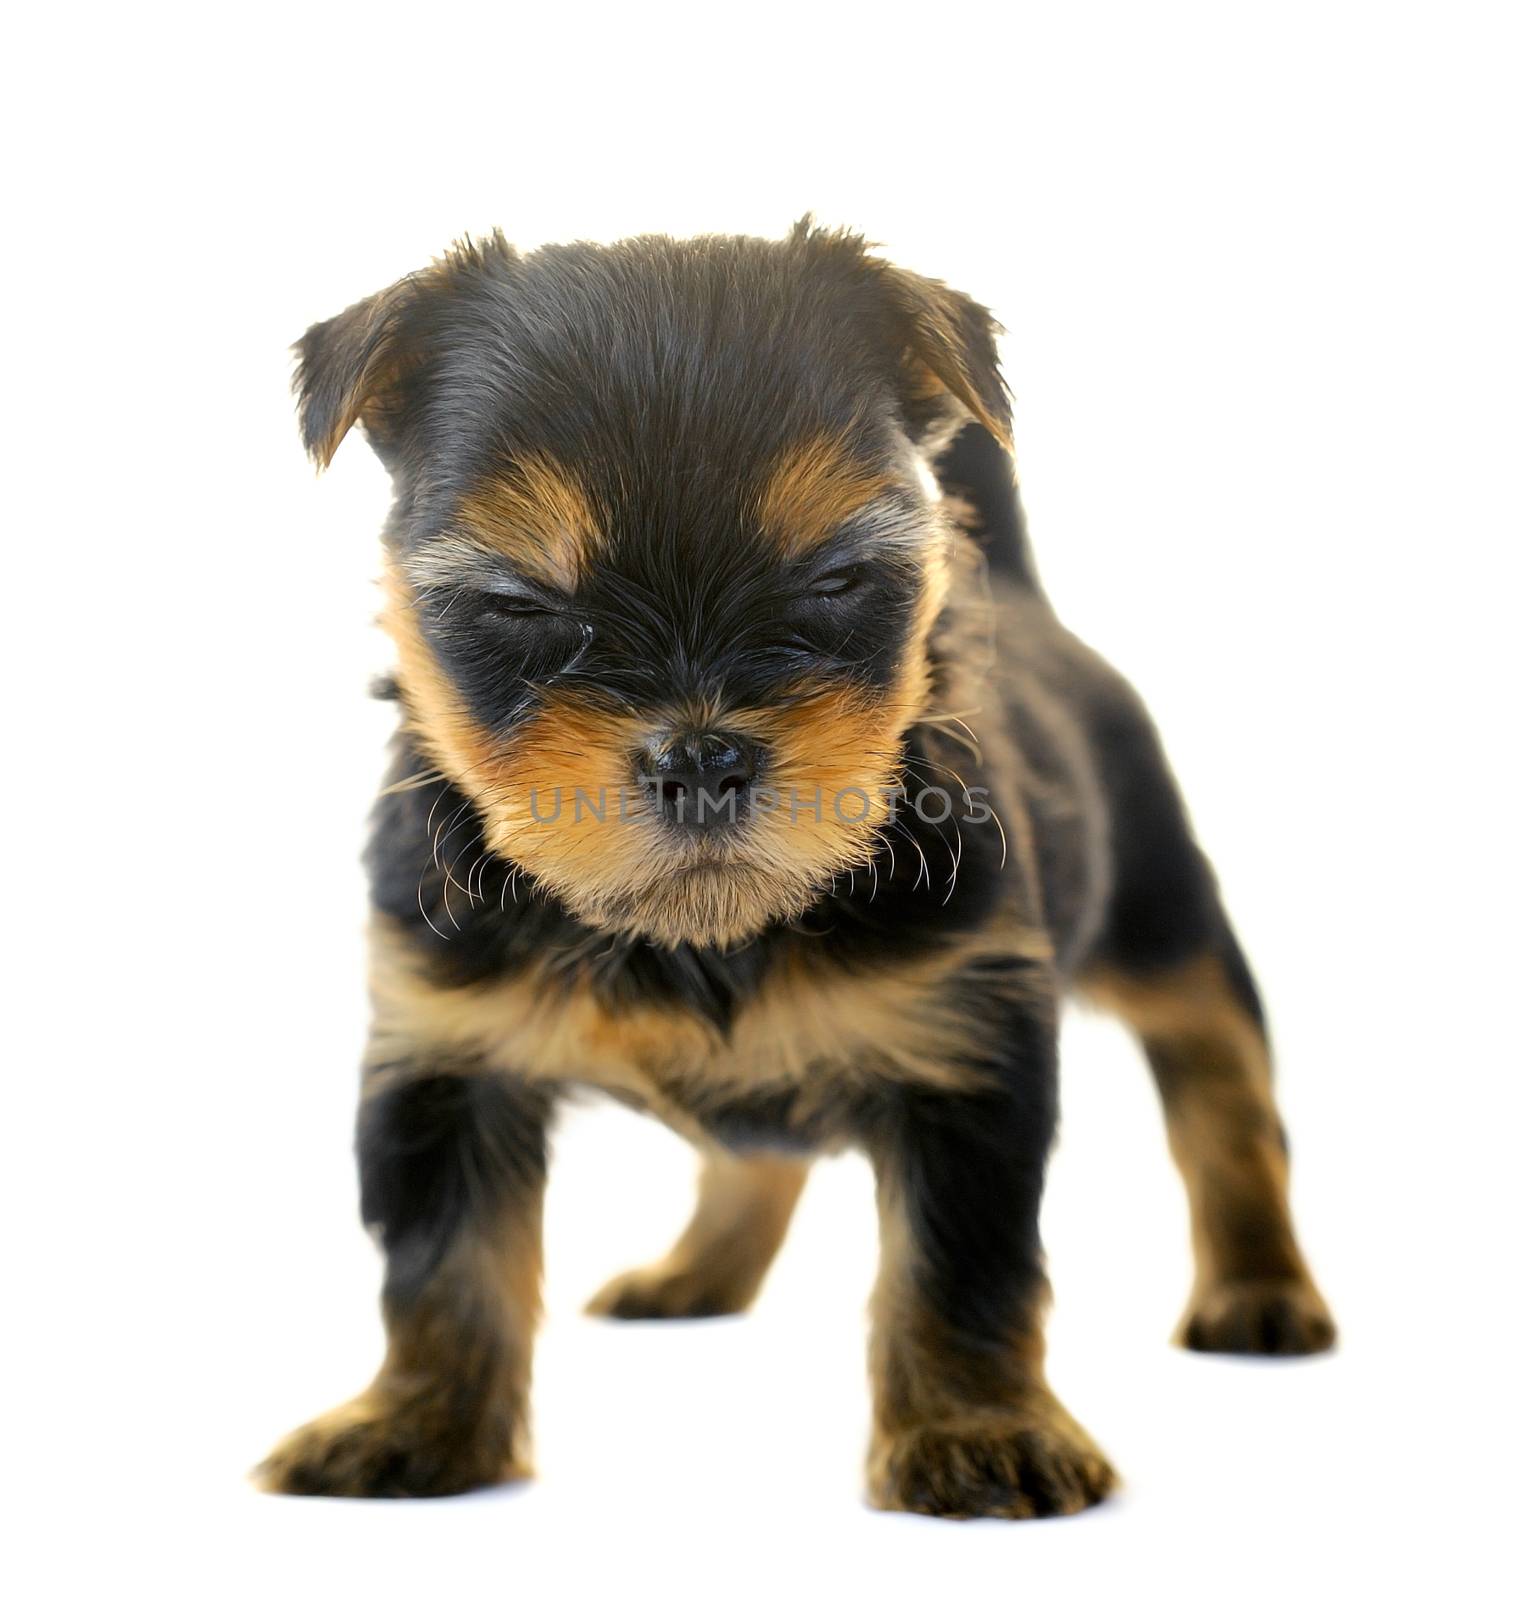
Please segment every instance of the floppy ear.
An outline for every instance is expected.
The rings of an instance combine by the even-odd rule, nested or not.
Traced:
[[[326,467],[353,424],[361,420],[381,458],[391,435],[407,373],[415,364],[405,323],[416,296],[415,279],[408,278],[311,327],[294,346],[297,362],[294,385],[304,446],[321,467]]]
[[[881,285],[891,342],[902,367],[901,395],[905,425],[912,438],[932,451],[943,446],[964,420],[962,411],[982,424],[1003,448],[1012,451],[1011,397],[999,370],[995,338],[1003,329],[982,305],[938,280],[926,278],[870,256],[873,244],[853,230],[817,228],[808,212],[790,230],[789,247],[838,262]]]
[[[1013,450],[1011,397],[999,368],[996,337],[1003,329],[982,305],[941,282],[888,266],[884,271],[891,304],[900,321],[904,350],[906,420],[917,437],[933,436],[961,417],[952,400],[980,422],[1005,450]]]
[[[498,228],[477,239],[464,235],[441,258],[327,321],[312,326],[294,347],[297,363],[294,381],[304,445],[321,467],[326,466],[355,422],[361,422],[371,445],[387,467],[394,467],[405,410],[411,405],[454,290],[467,280],[506,275],[519,257]]]

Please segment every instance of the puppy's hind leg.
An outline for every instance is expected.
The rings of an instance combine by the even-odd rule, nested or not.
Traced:
[[[1284,1131],[1273,1097],[1271,1063],[1261,1017],[1237,950],[1228,955],[1205,953],[1173,967],[1133,974],[1105,971],[1087,985],[1090,997],[1121,1015],[1141,1039],[1162,1101],[1170,1146],[1188,1193],[1196,1271],[1192,1297],[1176,1336],[1195,1351],[1301,1356],[1327,1349],[1335,1342],[1334,1325],[1297,1244],[1288,1199],[1288,1162]]]
[[[732,1314],[748,1308],[782,1242],[809,1170],[806,1161],[766,1155],[740,1157],[717,1148],[706,1152],[695,1213],[664,1260],[623,1274],[604,1286],[588,1305],[589,1313],[622,1319],[692,1318]]]
[[[1101,945],[1078,982],[1087,997],[1119,1014],[1142,1041],[1162,1101],[1170,1145],[1188,1193],[1196,1271],[1192,1298],[1176,1337],[1196,1350],[1281,1355],[1313,1353],[1334,1344],[1334,1326],[1297,1244],[1288,1199],[1288,1150],[1273,1094],[1271,1062],[1260,998],[1222,906],[1212,869],[1197,844],[1153,729],[1142,713],[1130,717],[1107,744],[1116,881]]]

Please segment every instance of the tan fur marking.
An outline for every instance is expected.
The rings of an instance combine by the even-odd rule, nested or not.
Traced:
[[[1206,957],[1150,983],[1100,972],[1081,983],[1088,998],[1116,1012],[1145,1042],[1163,1101],[1172,1153],[1189,1191],[1198,1277],[1204,1284],[1227,1277],[1298,1274],[1303,1268],[1291,1231],[1286,1198],[1287,1163],[1271,1089],[1269,1056],[1261,1032],[1235,1000],[1217,959]],[[1238,1233],[1230,1221],[1244,1218]]]
[[[427,756],[474,799],[485,792],[499,771],[503,750],[470,714],[456,688],[432,652],[421,631],[415,595],[403,573],[391,561],[382,579],[385,602],[380,621],[396,647],[398,679],[405,695],[411,728]]]
[[[1180,1336],[1204,1348],[1208,1339],[1244,1340],[1262,1335],[1241,1326],[1248,1314],[1285,1318],[1285,1337],[1302,1348],[1322,1348],[1333,1341],[1333,1327],[1296,1241],[1288,1201],[1288,1160],[1272,1089],[1270,1057],[1262,1031],[1236,998],[1219,960],[1207,955],[1175,971],[1141,981],[1103,969],[1078,981],[1086,997],[1122,1017],[1144,1043],[1163,1103],[1170,1147],[1189,1196],[1195,1269],[1194,1292]],[[1231,1324],[1227,1336],[1212,1324]],[[1236,1295],[1256,1301],[1248,1309]]]
[[[790,448],[778,459],[759,492],[756,504],[758,522],[786,553],[795,554],[814,546],[896,483],[893,477],[858,460],[843,435],[818,435]]]
[[[590,1313],[626,1318],[713,1315],[741,1311],[751,1304],[787,1231],[789,1221],[808,1174],[808,1162],[773,1156],[739,1157],[716,1147],[705,1152],[696,1209],[682,1235],[662,1261],[624,1274],[605,1285],[589,1304]]]
[[[1266,1044],[1254,1021],[1241,1007],[1218,959],[1205,955],[1180,968],[1140,980],[1104,967],[1079,978],[1078,986],[1090,1002],[1113,1011],[1142,1037],[1222,1037],[1228,1040],[1230,1052],[1242,1059],[1247,1075],[1269,1083],[1270,1069]]]
[[[573,589],[603,537],[598,515],[582,485],[561,465],[541,456],[521,456],[461,503],[457,520],[481,542],[532,573],[564,589]]]
[[[681,1108],[689,1089],[727,1088],[732,1094],[779,1087],[799,1089],[798,1113],[821,1104],[849,1083],[890,1079],[958,1089],[976,1086],[975,1074],[959,1063],[979,1056],[994,1041],[977,1036],[952,995],[949,980],[965,963],[987,953],[1018,952],[1040,961],[1046,949],[1042,934],[1001,928],[910,965],[862,976],[824,970],[795,951],[739,1013],[728,1037],[687,1010],[646,1005],[610,1012],[589,989],[563,987],[548,974],[530,969],[506,981],[444,990],[431,985],[400,932],[378,917],[371,935],[374,1020],[369,1079],[378,1088],[408,1061],[442,1054],[534,1078],[589,1083],[645,1104],[691,1136],[700,1132]]]

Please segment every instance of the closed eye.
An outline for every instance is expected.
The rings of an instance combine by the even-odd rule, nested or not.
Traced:
[[[479,595],[479,607],[482,612],[517,618],[545,618],[561,616],[560,612],[528,596],[485,591]]]
[[[817,578],[808,591],[811,595],[822,598],[831,598],[849,593],[861,587],[867,576],[866,570],[861,564],[853,564],[833,569]]]
[[[524,658],[565,660],[580,653],[593,636],[593,627],[565,605],[553,603],[553,599],[524,589],[468,586],[455,591],[436,611],[434,621],[456,641],[471,633],[478,647],[493,652],[502,650]]]

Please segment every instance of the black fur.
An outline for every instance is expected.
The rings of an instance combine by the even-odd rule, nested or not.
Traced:
[[[360,1107],[357,1141],[362,1218],[381,1240],[387,1263],[385,1298],[400,1307],[419,1296],[459,1235],[471,1227],[488,1224],[506,1210],[518,1194],[531,1192],[544,1181],[550,1098],[542,1091],[502,1076],[479,1071],[437,1072],[433,1065],[426,1075],[374,1091]]]
[[[970,513],[967,520],[975,542],[984,550],[990,572],[997,578],[1040,593],[1041,587],[1030,547],[1022,504],[1009,457],[983,426],[974,422],[964,426],[936,461],[935,470],[943,491],[962,500]]]
[[[1002,1079],[999,1087],[972,1096],[911,1088],[889,1098],[872,1120],[869,1149],[883,1183],[897,1183],[904,1196],[909,1227],[918,1255],[918,1287],[944,1328],[968,1346],[1026,1334],[1038,1318],[1045,1282],[1038,1219],[1045,1165],[1055,1125],[1054,1041],[1047,1029],[1034,1038],[1021,1037],[1030,1030],[1015,1026],[992,1070]]]

